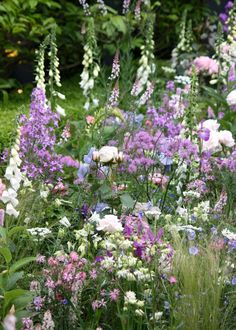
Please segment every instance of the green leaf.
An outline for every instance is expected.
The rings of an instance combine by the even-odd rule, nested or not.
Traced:
[[[0,236],[4,239],[6,240],[6,229],[2,227],[0,227]]]
[[[34,257],[28,257],[24,258],[15,262],[10,268],[9,271],[10,273],[14,272],[19,269],[31,262],[35,261],[36,258]]]
[[[132,209],[134,207],[135,203],[135,202],[131,196],[127,193],[126,193],[120,196],[120,198],[121,202],[123,207],[130,209]]]
[[[7,264],[8,264],[10,263],[12,259],[12,255],[10,250],[8,250],[10,249],[6,247],[2,247],[1,249],[0,247],[0,253],[4,258]]]
[[[26,231],[26,228],[23,226],[18,226],[14,227],[8,231],[8,236],[10,237],[14,235],[16,233],[18,233],[22,231]]]
[[[6,288],[3,289],[6,289],[8,291],[13,289],[17,282],[19,280],[23,277],[24,273],[22,270],[21,272],[17,272],[12,274],[5,274],[7,277],[7,284]]]

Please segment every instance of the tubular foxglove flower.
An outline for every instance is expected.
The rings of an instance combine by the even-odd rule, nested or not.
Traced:
[[[112,66],[112,70],[111,74],[109,78],[110,80],[114,80],[119,78],[120,69],[119,56],[119,51],[117,51],[114,58]]]
[[[108,107],[110,108],[118,106],[119,94],[119,84],[118,79],[113,89],[110,97],[108,101]]]
[[[123,14],[127,14],[129,12],[129,8],[131,0],[123,0],[123,7],[122,12]]]
[[[90,10],[89,5],[86,0],[79,0],[79,2],[83,9],[86,16],[90,16],[91,14]]]
[[[103,0],[97,0],[98,6],[98,7],[100,10],[103,16],[105,16],[107,13],[107,9],[105,4]]]

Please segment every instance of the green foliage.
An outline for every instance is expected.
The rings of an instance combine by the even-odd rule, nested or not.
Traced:
[[[14,227],[8,231],[8,230],[0,226],[0,257],[1,261],[0,276],[0,293],[1,297],[0,304],[0,318],[2,321],[9,312],[13,305],[16,312],[16,316],[19,313],[24,316],[24,311],[29,302],[31,301],[33,296],[32,293],[27,290],[22,289],[18,283],[18,282],[23,280],[24,276],[22,269],[24,267],[36,259],[33,257],[22,258],[18,260],[15,260],[12,248],[13,244],[12,239],[15,234],[26,229],[23,227]]]
[[[208,330],[213,330],[220,329],[220,318],[221,298],[223,290],[223,283],[222,278],[224,270],[220,269],[220,253],[216,251],[207,244],[201,247],[199,255],[194,256],[189,254],[187,247],[184,241],[177,240],[175,245],[176,251],[174,263],[174,270],[178,279],[178,283],[181,296],[174,310],[174,318],[176,319],[175,328],[180,328],[184,330],[197,330],[201,329]]]

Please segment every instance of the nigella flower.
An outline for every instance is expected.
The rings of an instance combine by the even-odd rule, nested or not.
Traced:
[[[190,229],[188,229],[187,232],[188,240],[194,240],[196,236],[196,234],[194,230]]]
[[[166,157],[164,153],[160,153],[159,158],[160,162],[164,165],[166,166],[174,164],[173,163],[173,162],[172,158],[168,157]]]
[[[189,248],[189,252],[190,254],[195,256],[196,255],[200,252],[199,251],[198,247],[194,246],[193,246]]]

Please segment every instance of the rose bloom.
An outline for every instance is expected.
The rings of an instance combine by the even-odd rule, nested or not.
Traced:
[[[230,92],[227,97],[226,100],[229,106],[231,106],[236,105],[236,90],[234,90]]]
[[[235,142],[231,132],[227,130],[222,130],[224,131],[219,131],[219,142],[224,145],[228,147],[231,147],[235,145]]]
[[[165,188],[168,182],[168,177],[163,175],[160,173],[154,173],[150,178],[153,184],[160,186],[163,190]]]
[[[198,128],[200,129],[202,128],[209,129],[211,131],[217,131],[220,126],[221,125],[217,122],[218,121],[213,119],[209,119],[205,121],[201,124],[203,126]]]
[[[105,215],[104,218],[103,218],[98,221],[97,230],[101,230],[105,232],[113,233],[117,231],[122,231],[123,229],[122,225],[120,221],[117,216],[111,214],[109,215]]]
[[[202,147],[202,151],[209,151],[213,153],[221,150],[221,146],[219,142],[219,132],[215,131],[210,131],[210,136],[208,140],[206,141],[203,140]]]
[[[86,115],[86,120],[87,124],[94,124],[95,120],[95,118],[93,116],[89,115],[87,117]]]
[[[108,163],[115,160],[118,156],[118,149],[116,147],[112,146],[104,146],[98,151],[99,161],[102,163]]]

